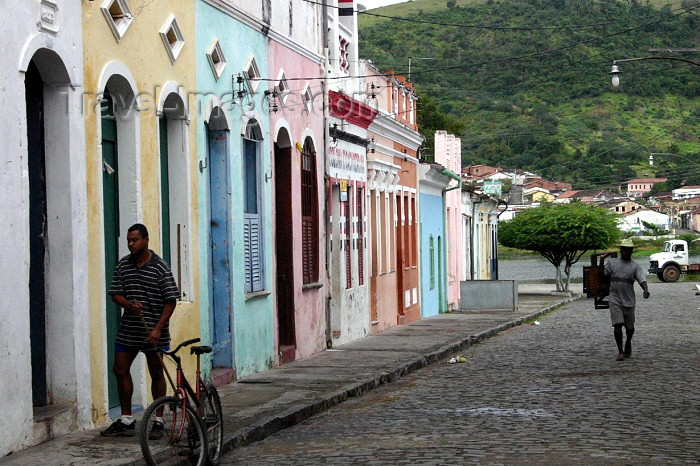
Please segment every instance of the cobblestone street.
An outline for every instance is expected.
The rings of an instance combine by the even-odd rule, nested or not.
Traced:
[[[252,445],[234,450],[223,458],[223,464],[325,464],[329,463],[398,464],[524,463],[555,464],[676,464],[700,462],[700,302],[692,283],[650,283],[651,299],[643,300],[637,285],[637,318],[632,358],[617,363],[617,355],[608,310],[594,310],[592,300],[582,299],[539,319],[540,325],[522,325],[462,352],[468,362],[449,365],[446,360],[407,376]]]

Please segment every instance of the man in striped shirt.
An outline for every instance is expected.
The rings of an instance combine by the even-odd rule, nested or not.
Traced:
[[[135,436],[135,424],[131,411],[131,400],[133,392],[133,383],[129,369],[140,351],[144,352],[152,381],[152,397],[156,399],[166,395],[166,386],[161,359],[153,347],[168,348],[170,343],[169,328],[169,319],[173,313],[180,294],[168,264],[155,253],[148,248],[148,230],[143,224],[136,224],[128,229],[127,240],[130,254],[121,259],[116,266],[112,282],[108,292],[114,302],[124,309],[115,343],[115,358],[113,370],[117,380],[117,386],[121,408],[121,416],[107,429],[100,434],[104,436]],[[149,330],[144,325],[144,321]]]

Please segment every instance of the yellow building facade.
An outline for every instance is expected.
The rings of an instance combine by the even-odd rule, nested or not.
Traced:
[[[88,226],[85,252],[89,257],[89,318],[91,388],[94,422],[102,423],[115,414],[119,403],[112,368],[114,339],[120,310],[112,304],[107,292],[116,260],[128,253],[126,242],[127,229],[134,223],[144,223],[149,230],[149,247],[169,263],[182,294],[170,323],[171,346],[200,335],[198,257],[197,206],[196,106],[190,107],[190,95],[195,91],[195,55],[194,2],[170,1],[115,0],[83,3],[84,91],[83,105],[86,139]],[[150,401],[149,379],[142,355],[131,368],[135,389],[132,404],[144,406]],[[187,355],[183,361],[188,374],[194,371],[195,360]]]

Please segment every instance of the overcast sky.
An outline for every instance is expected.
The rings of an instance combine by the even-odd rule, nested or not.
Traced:
[[[371,9],[393,4],[397,3],[401,3],[408,0],[355,0],[356,4],[360,4],[365,6],[366,8]]]

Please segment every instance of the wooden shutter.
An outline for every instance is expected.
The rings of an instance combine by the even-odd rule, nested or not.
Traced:
[[[351,186],[348,186],[348,200],[345,207],[345,231],[346,235],[345,242],[346,278],[346,288],[348,289],[352,288],[352,279],[351,242],[352,232],[351,223],[352,211],[351,206],[352,190]]]
[[[244,223],[244,250],[245,272],[245,290],[247,293],[252,292],[263,290],[263,256],[260,219],[258,216],[246,216]]]
[[[258,142],[250,139],[244,139],[244,250],[245,274],[245,289],[246,293],[264,290],[264,256],[262,232],[262,215],[259,208],[260,204],[260,171],[258,165]]]
[[[357,245],[358,249],[358,283],[361,287],[364,283],[364,246],[363,235],[364,231],[363,212],[363,203],[364,195],[363,197],[364,189],[358,189],[357,204],[357,213],[358,221],[357,225],[358,237]]]
[[[314,153],[309,138],[305,143],[302,155],[301,187],[302,217],[302,259],[303,281],[304,284],[312,283],[317,281],[319,272],[318,245],[318,205],[317,184],[315,151]]]

